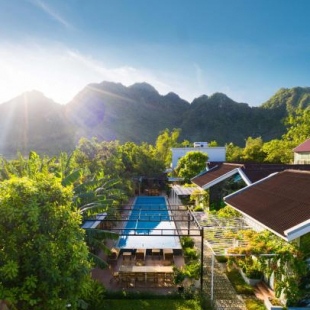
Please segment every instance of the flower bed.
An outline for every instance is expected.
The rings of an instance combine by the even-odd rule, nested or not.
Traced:
[[[261,282],[262,278],[261,274],[259,274],[259,277],[255,278],[251,278],[246,275],[242,270],[243,269],[239,269],[240,273],[242,277],[246,283],[252,286],[254,286],[258,283]]]

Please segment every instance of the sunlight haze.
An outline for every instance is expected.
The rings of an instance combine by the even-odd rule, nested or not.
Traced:
[[[146,82],[154,86],[163,96],[169,92],[175,92],[182,98],[191,102],[195,97],[221,92],[238,102],[245,102],[252,106],[259,105],[265,102],[281,88],[289,88],[297,86],[309,86],[310,74],[309,54],[310,50],[310,21],[308,17],[310,2],[306,0],[289,1],[263,0],[258,1],[236,0],[198,0],[194,2],[185,0],[155,1],[130,0],[108,1],[92,0],[88,1],[76,0],[0,0],[0,103],[8,101],[26,91],[37,90],[57,102],[63,104],[67,103],[88,84],[112,81],[128,86],[138,82]]]

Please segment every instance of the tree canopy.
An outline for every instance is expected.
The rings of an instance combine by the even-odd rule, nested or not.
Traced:
[[[76,309],[79,299],[89,284],[90,264],[88,260],[88,250],[84,240],[84,231],[80,228],[81,216],[72,206],[72,187],[64,188],[54,176],[43,174],[37,174],[34,180],[27,177],[18,178],[14,177],[4,181],[0,185],[0,199],[1,203],[0,214],[0,270],[0,298],[20,310],[27,309],[65,309],[69,303],[72,309]]]
[[[184,178],[185,183],[186,182],[190,182],[191,178],[197,175],[201,172],[206,169],[206,163],[208,159],[208,155],[205,153],[198,151],[189,151],[185,156],[181,157],[176,168],[176,172],[178,176]]]

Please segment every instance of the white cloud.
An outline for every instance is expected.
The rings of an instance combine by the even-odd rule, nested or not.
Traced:
[[[58,102],[63,104],[69,101],[81,90],[89,83],[98,83],[104,81],[109,81],[121,83],[127,86],[137,82],[147,82],[154,86],[161,94],[165,94],[170,91],[175,90],[179,95],[176,79],[174,79],[172,85],[146,69],[140,69],[125,65],[120,67],[109,67],[104,64],[104,61],[95,59],[91,56],[69,49],[63,46],[47,46],[43,47],[35,44],[23,45],[18,45],[9,44],[0,46],[0,85],[2,85],[2,90],[0,93],[0,104],[9,100],[25,91],[36,89],[42,92],[48,97]]]
[[[30,0],[31,3],[40,9],[49,16],[56,21],[67,28],[73,28],[71,24],[64,19],[61,15],[45,3],[44,1],[40,0]]]

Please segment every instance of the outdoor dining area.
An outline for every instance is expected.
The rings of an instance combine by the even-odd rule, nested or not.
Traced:
[[[181,255],[175,255],[173,249],[134,249],[130,250],[126,249],[119,250],[112,247],[108,262],[110,264],[111,278],[109,284],[118,287],[124,287],[128,288],[135,287],[149,287],[155,288],[157,287],[162,288],[174,286],[174,266],[183,264],[183,259]]]

